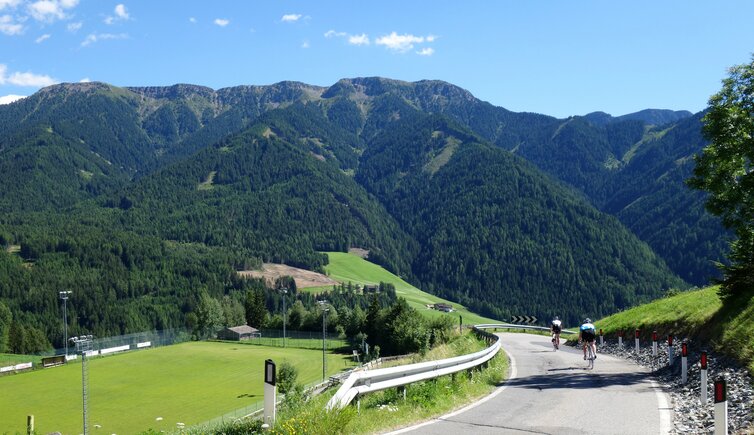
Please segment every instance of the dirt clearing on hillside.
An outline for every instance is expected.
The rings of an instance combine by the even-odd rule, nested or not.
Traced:
[[[284,276],[290,276],[294,278],[297,288],[317,287],[326,286],[338,285],[338,282],[322,274],[281,264],[268,263],[264,263],[261,271],[239,271],[238,274],[242,276],[261,278],[265,279],[269,286],[272,286],[277,278]]]

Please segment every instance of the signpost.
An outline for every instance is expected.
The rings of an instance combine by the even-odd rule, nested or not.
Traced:
[[[652,336],[652,355],[653,357],[657,357],[658,352],[657,337],[657,331],[653,331]]]
[[[512,316],[511,319],[511,323],[516,324],[531,324],[536,323],[538,319],[536,317],[532,316]]]
[[[682,384],[685,384],[687,381],[687,367],[688,347],[686,342],[684,341],[682,344]]]
[[[708,389],[707,382],[707,368],[708,364],[707,357],[707,352],[702,350],[701,357],[700,365],[701,371],[700,369],[701,377],[701,404],[706,406],[707,400],[707,392],[708,394],[707,387]]]
[[[273,360],[269,359],[265,360],[264,381],[264,423],[266,424],[273,425],[276,417],[276,366]]]
[[[714,435],[728,435],[727,397],[727,387],[725,379],[720,378],[714,382],[714,400],[715,404],[714,413]]]
[[[668,365],[672,365],[673,363],[673,346],[672,348],[673,342],[673,335],[668,335]]]

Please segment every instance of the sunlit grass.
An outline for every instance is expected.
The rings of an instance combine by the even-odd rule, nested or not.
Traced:
[[[187,426],[208,421],[223,414],[263,401],[263,379],[264,360],[271,359],[278,363],[287,360],[299,369],[299,382],[306,384],[322,380],[322,350],[253,346],[216,342],[189,342],[176,345],[127,353],[89,360],[89,422],[91,430],[97,424],[101,433],[137,433],[146,429],[165,430],[175,429],[178,422]],[[8,376],[0,376],[0,432],[25,433],[26,415],[34,415],[38,433],[60,432],[66,434],[80,433],[82,428],[82,377],[80,363],[70,363],[65,366]],[[348,355],[327,354],[327,373],[333,374],[353,365]]]
[[[596,322],[596,326],[603,329],[605,334],[614,336],[620,330],[626,331],[627,337],[631,337],[635,329],[639,328],[643,339],[648,339],[654,329],[664,338],[670,333],[680,339],[688,337],[693,340],[692,345],[702,345],[731,356],[748,366],[750,373],[754,374],[754,300],[751,294],[732,298],[723,303],[717,293],[719,287],[713,286],[668,297],[618,313]]]
[[[395,286],[397,295],[406,299],[410,306],[417,309],[424,316],[431,318],[445,316],[451,316],[457,321],[461,315],[465,324],[496,323],[497,320],[487,318],[471,312],[465,307],[457,303],[431,295],[418,289],[397,276],[389,272],[380,266],[369,262],[353,254],[337,252],[327,252],[329,263],[325,268],[329,277],[343,283],[351,282],[355,284],[366,285],[375,285],[381,282],[390,283]],[[427,304],[443,303],[452,304],[454,312],[447,313],[427,308]],[[331,290],[332,286],[327,288],[304,289],[304,291],[320,292],[324,290]]]
[[[334,392],[313,399],[304,406],[282,411],[279,415],[275,433],[304,433],[303,428],[311,429],[310,433],[318,433],[316,428],[329,427],[328,433],[360,434],[384,432],[396,428],[408,426],[450,412],[489,394],[503,381],[508,369],[508,362],[502,352],[492,359],[486,369],[460,372],[454,376],[444,376],[437,379],[407,385],[405,400],[401,388],[394,388],[363,396],[359,404],[354,403],[338,413],[324,413],[323,408]],[[427,353],[421,360],[436,360],[474,352],[487,347],[485,343],[475,338],[471,333],[467,333],[450,343],[439,347]],[[418,362],[418,357],[402,363]]]

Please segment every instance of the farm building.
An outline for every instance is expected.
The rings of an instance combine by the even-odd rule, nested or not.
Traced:
[[[247,340],[260,337],[261,335],[258,329],[252,327],[247,325],[240,325],[242,326],[228,327],[218,332],[217,337],[222,340],[235,340],[233,341]]]
[[[433,305],[436,310],[447,312],[451,312],[454,310],[453,309],[452,305],[443,303],[437,303]]]

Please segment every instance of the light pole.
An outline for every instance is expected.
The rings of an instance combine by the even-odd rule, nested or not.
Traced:
[[[288,290],[282,286],[277,290],[282,293],[283,301],[283,344],[285,348],[286,346],[286,326],[287,320],[286,299]]]
[[[329,310],[328,306],[328,302],[325,300],[316,301],[321,307],[323,314],[323,351],[322,356],[323,378],[323,382],[326,378],[326,314]]]
[[[70,339],[76,346],[77,351],[80,352],[82,360],[81,362],[82,366],[82,394],[83,416],[83,431],[84,435],[88,435],[88,420],[87,416],[88,390],[88,374],[86,357],[88,352],[91,351],[93,336],[91,335],[84,335],[82,336],[74,337]]]
[[[64,308],[64,338],[65,354],[66,360],[68,355],[68,347],[67,324],[67,302],[68,298],[72,291],[59,291],[59,297],[63,300]]]

